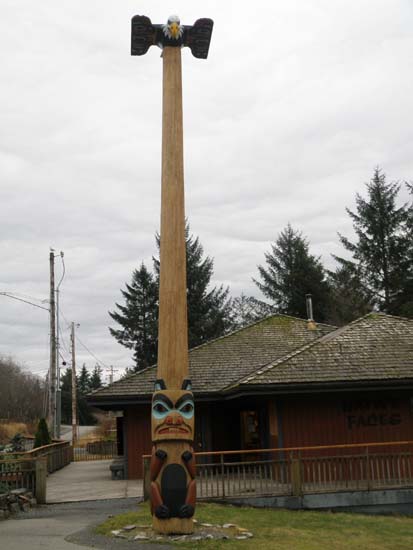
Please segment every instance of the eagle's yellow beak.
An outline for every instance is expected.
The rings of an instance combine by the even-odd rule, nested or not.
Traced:
[[[173,38],[175,39],[179,38],[179,25],[175,22],[173,22],[170,26],[170,31]]]

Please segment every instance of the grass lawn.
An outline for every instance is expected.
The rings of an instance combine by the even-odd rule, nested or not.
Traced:
[[[374,550],[413,550],[413,518],[401,516],[370,516],[355,514],[297,511],[266,509],[243,508],[213,504],[197,504],[196,519],[200,522],[216,524],[233,523],[250,530],[255,536],[249,540],[240,540],[175,542],[171,544],[187,549],[232,550],[247,550]],[[138,505],[137,512],[119,515],[109,519],[97,528],[97,533],[109,535],[111,531],[131,524],[150,525],[151,519],[147,504]]]

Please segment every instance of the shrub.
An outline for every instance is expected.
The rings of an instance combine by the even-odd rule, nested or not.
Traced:
[[[20,433],[16,433],[10,440],[10,444],[12,448],[12,452],[24,452],[24,438],[22,434]]]
[[[34,448],[40,447],[51,443],[51,439],[49,433],[47,424],[45,419],[41,417],[38,424],[38,428],[35,435]]]

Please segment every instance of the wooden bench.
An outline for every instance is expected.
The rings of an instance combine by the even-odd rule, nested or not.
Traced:
[[[114,459],[110,465],[111,475],[112,480],[117,480],[115,479],[123,480],[125,475],[124,468],[124,457],[118,457]]]

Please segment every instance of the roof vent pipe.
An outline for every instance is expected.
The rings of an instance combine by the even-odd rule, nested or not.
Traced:
[[[316,330],[317,327],[315,322],[313,318],[312,296],[311,294],[310,294],[306,294],[306,301],[307,317],[308,321],[307,324],[307,328],[310,330]]]

